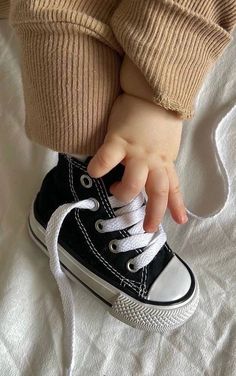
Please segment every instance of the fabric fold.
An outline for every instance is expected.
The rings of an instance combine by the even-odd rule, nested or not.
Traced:
[[[122,0],[111,18],[111,26],[118,41],[126,53],[142,72],[153,91],[153,101],[168,109],[175,111],[184,119],[192,117],[194,112],[194,100],[206,74],[212,64],[221,54],[231,39],[231,32],[236,20],[235,1],[228,0],[218,4],[213,1],[208,2],[202,1],[197,2],[164,0],[147,0],[143,1],[137,0]]]

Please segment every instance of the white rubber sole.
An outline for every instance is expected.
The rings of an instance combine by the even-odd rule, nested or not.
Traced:
[[[199,287],[196,280],[195,289],[191,297],[185,301],[172,306],[152,305],[143,303],[131,297],[102,279],[86,268],[69,254],[61,245],[58,245],[59,258],[61,262],[64,272],[72,279],[80,282],[106,303],[110,306],[109,311],[112,315],[121,321],[133,327],[149,331],[155,331],[163,333],[179,327],[191,317],[196,309],[199,299]],[[45,230],[36,219],[32,208],[29,217],[29,233],[34,242],[42,249],[47,256],[49,256],[45,243]]]

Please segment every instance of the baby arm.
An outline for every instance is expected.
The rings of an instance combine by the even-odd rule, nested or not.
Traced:
[[[111,193],[121,201],[127,202],[137,196],[144,187],[148,197],[144,226],[144,230],[148,232],[154,232],[160,224],[168,206],[174,219],[178,223],[186,223],[187,217],[174,164],[178,154],[180,144],[182,128],[182,122],[174,112],[166,110],[152,102],[153,94],[142,74],[129,58],[125,57],[121,68],[120,77],[121,86],[124,92],[116,99],[111,112],[108,124],[108,131],[103,144],[91,161],[88,167],[89,174],[94,177],[100,177],[107,173],[120,162],[125,166],[125,171],[121,182],[114,183],[110,189]]]

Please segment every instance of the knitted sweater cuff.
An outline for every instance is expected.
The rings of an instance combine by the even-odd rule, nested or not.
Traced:
[[[126,53],[142,72],[153,91],[153,101],[165,108],[176,111],[184,120],[193,116],[194,100],[205,76],[211,65],[222,52],[231,39],[231,35],[217,24],[208,20],[192,11],[186,9],[170,0],[132,0],[128,1],[123,0],[113,14],[111,21],[111,26],[118,41]]]
[[[8,18],[10,6],[10,0],[0,0],[0,19]]]

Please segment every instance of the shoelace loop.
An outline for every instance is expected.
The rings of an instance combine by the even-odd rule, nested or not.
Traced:
[[[135,272],[147,265],[153,260],[166,241],[166,235],[161,225],[158,232],[153,234],[145,233],[143,229],[143,224],[145,213],[145,199],[142,193],[128,204],[122,203],[113,196],[109,197],[109,201],[111,206],[114,210],[116,217],[100,221],[103,227],[101,232],[110,232],[128,228],[129,237],[118,240],[116,238],[116,253],[129,251],[138,248],[146,247],[143,252],[128,261],[127,268],[130,272]],[[71,376],[73,367],[74,357],[75,327],[75,321],[73,297],[70,283],[60,264],[58,249],[58,237],[64,220],[69,213],[74,209],[88,209],[92,211],[98,210],[100,205],[98,201],[92,197],[81,201],[62,205],[55,210],[48,223],[46,231],[46,244],[50,258],[50,267],[53,275],[57,283],[61,297],[65,324],[64,347],[66,362],[65,376]]]

